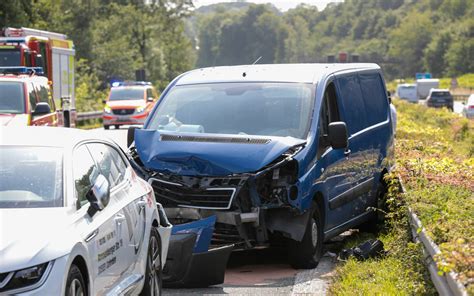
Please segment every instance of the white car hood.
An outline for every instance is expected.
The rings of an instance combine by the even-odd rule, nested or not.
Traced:
[[[73,223],[73,216],[68,208],[27,208],[25,209],[0,209],[0,273],[21,269],[47,262],[65,255],[69,253],[76,240],[72,238],[78,235],[73,231],[69,231]]]

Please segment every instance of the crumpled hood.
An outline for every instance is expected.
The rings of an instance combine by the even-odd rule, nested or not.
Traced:
[[[27,126],[28,124],[28,115],[26,114],[0,114],[0,126]]]
[[[67,254],[72,246],[68,246],[71,242],[70,238],[72,234],[69,230],[73,222],[71,215],[66,212],[70,209],[64,208],[28,208],[8,209],[0,209],[0,273],[25,268],[46,262],[58,258]]]
[[[147,103],[143,100],[145,99],[139,99],[135,100],[124,100],[108,101],[107,104],[109,107],[114,108],[129,107],[127,108],[134,107],[145,106],[146,104]]]
[[[271,162],[292,147],[303,144],[304,140],[288,137],[279,137],[259,136],[194,134],[190,135],[185,135],[181,133],[160,132],[155,130],[137,129],[135,133],[135,144],[140,158],[146,168],[162,172],[188,176],[222,176],[257,171]],[[258,143],[251,143],[255,139]],[[162,135],[167,137],[163,140]],[[250,143],[245,143],[248,139]]]

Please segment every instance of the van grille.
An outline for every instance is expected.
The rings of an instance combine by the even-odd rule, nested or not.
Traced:
[[[134,113],[135,109],[112,109],[113,114],[116,115],[130,115]]]
[[[236,191],[236,188],[192,188],[181,185],[181,184],[169,182],[153,178],[152,177],[149,181],[154,190],[156,199],[165,206],[177,206],[194,208],[213,209],[229,209]]]

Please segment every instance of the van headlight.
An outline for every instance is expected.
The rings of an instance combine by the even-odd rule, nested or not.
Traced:
[[[5,278],[11,276],[10,280],[6,284],[6,285],[0,288],[0,292],[1,292],[34,286],[40,282],[43,276],[48,269],[50,262],[45,263],[41,264],[35,266],[8,273]],[[12,276],[9,274],[13,274]]]
[[[139,106],[137,107],[136,108],[136,113],[140,113],[144,112],[145,108],[145,106]]]
[[[111,112],[112,114],[112,111],[110,107],[111,106],[105,105],[104,109],[104,113],[110,114]]]

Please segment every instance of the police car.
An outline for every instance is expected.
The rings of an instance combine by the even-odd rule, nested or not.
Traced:
[[[167,256],[171,227],[161,205],[155,202],[152,188],[148,183],[137,177],[124,154],[116,144],[111,141],[97,138],[85,131],[60,128],[38,127],[12,128],[1,127],[0,136],[0,294],[41,295],[111,295],[126,294],[159,295],[161,291],[161,272]]]

